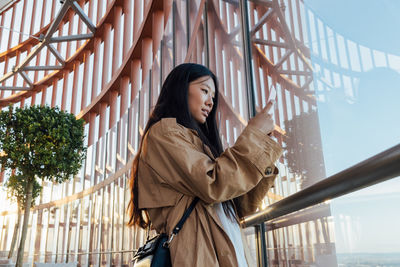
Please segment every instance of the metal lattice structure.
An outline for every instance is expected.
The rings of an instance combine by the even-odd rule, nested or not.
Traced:
[[[80,1],[18,0],[7,6],[0,14],[1,53],[0,58],[0,107],[4,108],[10,104],[21,106],[35,104],[57,106],[85,119],[88,151],[84,166],[79,174],[69,182],[58,186],[44,182],[44,191],[32,213],[26,248],[26,261],[56,262],[77,261],[81,265],[128,265],[132,253],[145,239],[143,230],[126,227],[127,217],[125,213],[129,196],[128,182],[131,164],[139,144],[143,128],[160,91],[162,81],[175,65],[185,62],[196,62],[209,66],[219,78],[221,99],[218,115],[224,146],[232,145],[251,117],[265,105],[272,85],[276,88],[278,95],[274,116],[276,124],[274,138],[288,151],[297,150],[311,142],[316,149],[312,152],[304,152],[301,158],[287,154],[278,161],[280,175],[264,204],[272,203],[298,191],[303,187],[325,177],[318,118],[304,115],[318,111],[317,102],[319,97],[333,88],[328,78],[322,75],[320,62],[332,61],[332,53],[326,53],[328,43],[314,42],[326,35],[313,27],[320,22],[301,0],[256,0],[250,1],[222,0],[153,0],[141,1],[119,0]],[[271,266],[288,266],[294,262],[308,267],[321,255],[335,258],[334,235],[331,227],[329,205],[323,205],[296,215],[267,223],[267,242],[264,248]],[[16,218],[16,211],[7,210],[0,213],[0,250],[4,251],[8,249]],[[338,56],[337,64],[329,67],[332,77],[338,72],[342,81],[357,79],[357,65],[352,63],[350,69],[339,64],[343,58]],[[252,229],[246,229],[247,238],[255,255],[255,236]],[[309,127],[306,132],[301,132],[297,124],[306,122]],[[354,88],[349,87],[349,95],[354,95]],[[336,55],[343,54],[337,45]],[[327,26],[322,26],[328,32],[332,30]],[[343,57],[351,62],[347,54]]]

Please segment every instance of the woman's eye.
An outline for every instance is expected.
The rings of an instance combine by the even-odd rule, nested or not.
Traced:
[[[203,92],[207,94],[208,92],[206,89],[202,89]]]

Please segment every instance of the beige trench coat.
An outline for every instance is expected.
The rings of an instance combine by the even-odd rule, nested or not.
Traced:
[[[187,128],[177,123],[175,118],[165,118],[153,125],[143,140],[142,152],[139,160],[138,175],[139,208],[147,209],[154,228],[159,232],[171,233],[173,228],[177,223],[195,196],[201,198],[188,218],[180,232],[173,240],[170,246],[171,259],[173,266],[205,267],[210,266],[238,266],[235,251],[232,243],[223,229],[219,218],[214,209],[213,204],[236,198],[236,206],[239,216],[244,216],[255,211],[268,190],[272,185],[278,171],[273,163],[279,158],[282,152],[281,147],[268,136],[252,126],[247,126],[237,140],[234,146],[225,150],[219,158],[214,158],[209,148],[203,145],[196,131]]]

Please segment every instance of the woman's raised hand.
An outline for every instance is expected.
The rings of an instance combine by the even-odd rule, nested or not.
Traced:
[[[266,134],[270,134],[273,131],[274,127],[274,121],[272,116],[270,113],[275,103],[275,101],[274,100],[270,100],[264,108],[254,117],[247,123],[260,130]]]

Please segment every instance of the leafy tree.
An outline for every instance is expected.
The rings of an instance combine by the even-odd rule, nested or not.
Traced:
[[[38,180],[46,180],[57,183],[62,183],[78,173],[86,153],[84,145],[84,119],[77,120],[74,115],[61,111],[57,108],[51,108],[47,106],[34,106],[14,109],[11,105],[7,111],[0,111],[0,163],[3,169],[13,170],[5,185],[10,196],[17,201],[18,205],[24,212],[23,224],[16,266],[22,266],[24,248],[30,211],[35,202],[35,198],[39,195],[42,188]]]

